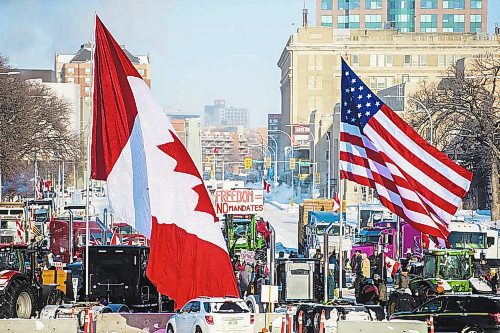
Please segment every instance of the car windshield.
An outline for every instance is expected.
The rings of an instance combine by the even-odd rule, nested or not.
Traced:
[[[246,313],[250,312],[248,308],[244,302],[240,301],[232,302],[234,301],[222,301],[220,302],[214,302],[206,303],[204,304],[206,312],[213,313]]]
[[[464,248],[483,249],[487,249],[487,237],[485,233],[465,232],[451,231],[448,240],[452,248]]]
[[[469,258],[465,258],[465,255],[458,254],[460,255],[448,255],[440,256],[439,261],[439,269],[438,276],[444,279],[466,279],[470,278],[470,271]]]

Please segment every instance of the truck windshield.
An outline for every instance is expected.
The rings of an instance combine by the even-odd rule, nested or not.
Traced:
[[[425,262],[423,272],[424,278],[434,278],[436,275],[436,258],[435,256],[427,255],[425,257],[424,264]]]
[[[19,266],[20,261],[16,251],[0,251],[0,271],[13,269],[14,270],[20,270],[20,264]]]
[[[316,234],[319,235],[323,235],[324,233],[324,232],[329,225],[330,224],[317,224],[316,227]],[[335,226],[329,231],[329,235],[333,235],[336,236],[340,235],[340,226]]]
[[[439,257],[439,266],[438,277],[449,280],[456,279],[469,279],[471,276],[471,269],[468,257],[467,259],[462,253],[457,255],[445,255]]]
[[[488,248],[487,243],[487,238],[486,233],[463,232],[455,231],[451,231],[448,240],[450,243],[452,248],[465,248],[480,249],[484,249]]]
[[[361,235],[360,238],[360,242],[375,243],[375,244],[378,243],[379,239],[379,235],[378,234],[376,235]]]

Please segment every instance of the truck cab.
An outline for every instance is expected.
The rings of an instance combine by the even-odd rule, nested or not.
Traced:
[[[340,214],[331,212],[319,211],[310,211],[308,214],[308,222],[306,226],[306,253],[309,257],[313,257],[317,249],[320,249],[322,253],[325,253],[324,248],[323,236],[326,229],[333,223],[333,227],[330,229],[329,236],[328,253],[331,253],[334,249],[337,254],[339,250],[341,236],[340,227]],[[342,239],[342,249],[349,257],[352,246],[352,237],[354,233],[354,228],[350,225],[344,222],[344,236]]]

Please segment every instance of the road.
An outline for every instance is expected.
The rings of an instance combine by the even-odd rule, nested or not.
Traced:
[[[264,208],[262,215],[266,221],[268,221],[274,227],[276,234],[276,243],[282,243],[283,246],[290,248],[297,249],[297,232],[298,214],[298,210],[289,211],[281,209],[269,203],[265,203]]]

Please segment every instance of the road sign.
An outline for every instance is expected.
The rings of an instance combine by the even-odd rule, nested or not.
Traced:
[[[300,160],[300,163],[299,163],[301,167],[309,167],[311,166],[311,162],[309,161],[304,161]]]
[[[253,162],[252,158],[248,157],[245,157],[244,160],[244,169],[246,170],[250,170],[252,167]]]
[[[315,184],[320,184],[320,173],[315,173]]]
[[[290,158],[289,162],[290,166],[290,170],[295,170],[295,166],[296,160],[295,158]]]
[[[265,159],[265,166],[268,170],[271,166],[271,157],[270,159],[269,157]]]

